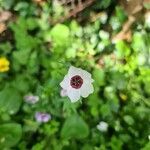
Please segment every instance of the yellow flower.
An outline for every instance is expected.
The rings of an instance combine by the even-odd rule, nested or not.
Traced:
[[[122,100],[125,101],[126,101],[128,97],[126,97],[128,96],[122,93],[119,94]]]
[[[10,64],[8,60],[4,57],[1,57],[0,60],[0,72],[5,72],[9,70],[9,64]]]

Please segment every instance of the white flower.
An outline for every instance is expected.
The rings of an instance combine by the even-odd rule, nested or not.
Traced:
[[[81,96],[85,98],[89,96],[89,94],[93,93],[94,89],[92,83],[94,81],[91,77],[91,74],[86,71],[81,69],[82,68],[78,68],[71,66],[69,69],[67,76],[66,74],[63,80],[60,84],[61,87],[66,90],[66,93],[69,98],[70,98],[71,102],[75,102],[79,100]]]
[[[108,124],[106,122],[102,121],[97,125],[97,129],[102,132],[106,132],[108,129]]]

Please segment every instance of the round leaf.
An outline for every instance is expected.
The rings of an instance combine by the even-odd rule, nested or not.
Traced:
[[[14,114],[17,113],[20,107],[21,103],[21,97],[19,93],[16,89],[10,88],[5,88],[4,90],[0,92],[0,110],[1,110],[10,114]]]
[[[77,115],[76,115],[69,117],[65,122],[61,131],[61,136],[64,138],[71,138],[82,139],[88,136],[89,132],[89,130],[88,126],[82,118]]]
[[[6,123],[8,124],[4,124],[0,125],[0,147],[3,148],[15,146],[19,141],[22,135],[22,130],[21,125],[20,125],[16,123]]]

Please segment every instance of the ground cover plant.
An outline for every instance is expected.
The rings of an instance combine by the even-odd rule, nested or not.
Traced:
[[[131,0],[134,4],[126,5],[132,8],[122,6],[123,1],[105,0],[98,0],[74,18],[61,19],[69,12],[61,5],[57,2],[45,0],[0,0],[0,150],[150,150],[150,45],[150,23],[149,2],[145,0],[142,4],[135,4],[135,0]],[[70,93],[74,90],[79,90],[79,93]]]

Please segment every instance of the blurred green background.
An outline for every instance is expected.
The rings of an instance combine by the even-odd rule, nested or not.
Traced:
[[[88,0],[80,1],[46,0],[0,0],[0,150],[150,150],[150,33],[150,4],[148,0],[132,0],[128,1],[124,0]],[[91,73],[94,80],[94,93],[87,98],[75,103],[71,103],[67,97],[61,97],[59,85],[71,64],[86,70]],[[43,112],[51,115],[51,119],[46,123],[39,123],[35,117],[35,112]],[[32,104],[24,100],[26,95],[38,96],[38,102]]]

